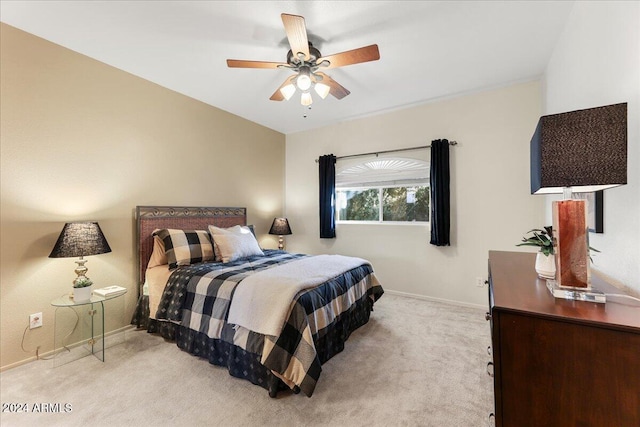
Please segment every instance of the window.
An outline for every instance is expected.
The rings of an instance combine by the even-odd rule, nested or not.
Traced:
[[[370,160],[354,162],[337,167],[336,178],[336,220],[342,222],[359,221],[374,222],[429,222],[429,170],[428,163],[424,160],[419,159],[391,157],[381,158],[377,157]]]
[[[352,189],[337,189],[338,208],[336,217],[338,221],[378,221],[389,222],[393,221],[400,222],[429,222],[429,186],[402,186],[400,187],[392,187]]]

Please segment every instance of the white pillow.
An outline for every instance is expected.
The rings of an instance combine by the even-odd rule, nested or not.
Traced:
[[[247,233],[234,233],[218,234],[214,236],[214,240],[217,244],[220,252],[221,258],[223,263],[227,263],[244,257],[255,255],[263,256],[264,254],[260,248],[257,241],[251,232]]]
[[[215,262],[222,262],[222,257],[218,245],[216,241],[216,236],[227,234],[243,234],[251,232],[249,228],[238,225],[228,228],[221,228],[209,224],[208,229],[213,239]]]
[[[242,226],[238,225],[228,228],[222,228],[211,225],[208,226],[208,227],[210,234],[214,235],[219,234],[221,234],[240,233],[243,227]],[[244,227],[245,228],[249,229],[247,228],[249,227]]]

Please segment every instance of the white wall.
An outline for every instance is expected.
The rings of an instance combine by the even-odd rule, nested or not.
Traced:
[[[385,289],[434,298],[486,306],[487,290],[475,286],[476,277],[487,277],[487,250],[518,250],[514,246],[528,229],[542,226],[544,197],[529,195],[529,143],[541,111],[540,86],[536,81],[442,101],[286,136],[286,211],[294,234],[287,237],[287,249],[294,252],[317,253],[337,253],[363,257],[371,261]],[[436,247],[429,244],[429,227],[421,225],[374,225],[338,224],[336,239],[320,239],[318,215],[318,168],[315,160],[321,155],[332,153],[338,156],[381,150],[425,145],[438,138],[457,140],[460,144],[451,148],[452,242],[451,247]]]
[[[628,185],[604,191],[604,234],[590,233],[590,244],[602,252],[594,257],[594,268],[619,284],[640,291],[640,56],[640,2],[635,1],[621,2],[576,2],[565,29],[557,44],[545,73],[544,86],[544,114],[550,114],[624,102],[628,102]],[[547,199],[547,218],[550,218],[550,205],[552,198]]]

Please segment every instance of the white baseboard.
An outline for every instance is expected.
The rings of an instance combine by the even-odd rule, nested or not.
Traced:
[[[416,294],[392,290],[384,289],[384,292],[393,295],[416,299],[425,300],[447,304],[452,305],[459,306],[481,310],[485,311],[487,310],[487,306],[445,299],[439,298]]]
[[[0,367],[0,372],[3,372],[7,370],[21,366],[34,361],[43,360],[50,360],[56,353],[62,349],[62,347],[58,349],[54,349],[44,353],[41,353],[36,356],[32,356],[26,359],[4,366]],[[107,343],[110,337],[112,337],[121,333],[125,334],[129,331],[135,329],[135,326],[131,325],[126,325],[126,326],[119,328],[109,332],[105,333],[105,348],[110,347]],[[84,340],[83,342],[76,343],[68,345],[67,347],[71,348],[79,346],[84,344]],[[125,337],[126,340],[126,334]]]

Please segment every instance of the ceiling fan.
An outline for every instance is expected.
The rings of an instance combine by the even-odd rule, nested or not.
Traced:
[[[273,94],[270,99],[276,101],[289,100],[298,89],[302,92],[301,99],[301,104],[305,106],[311,105],[313,101],[310,91],[312,87],[323,100],[329,93],[340,100],[351,93],[326,74],[318,70],[334,68],[377,60],[380,58],[378,47],[376,44],[336,54],[323,57],[318,49],[308,40],[304,17],[300,16],[287,14],[281,14],[286,34],[291,48],[288,53],[286,63],[228,59],[227,66],[233,68],[265,68],[269,69],[284,68],[290,69],[296,73],[287,78],[284,82]]]

